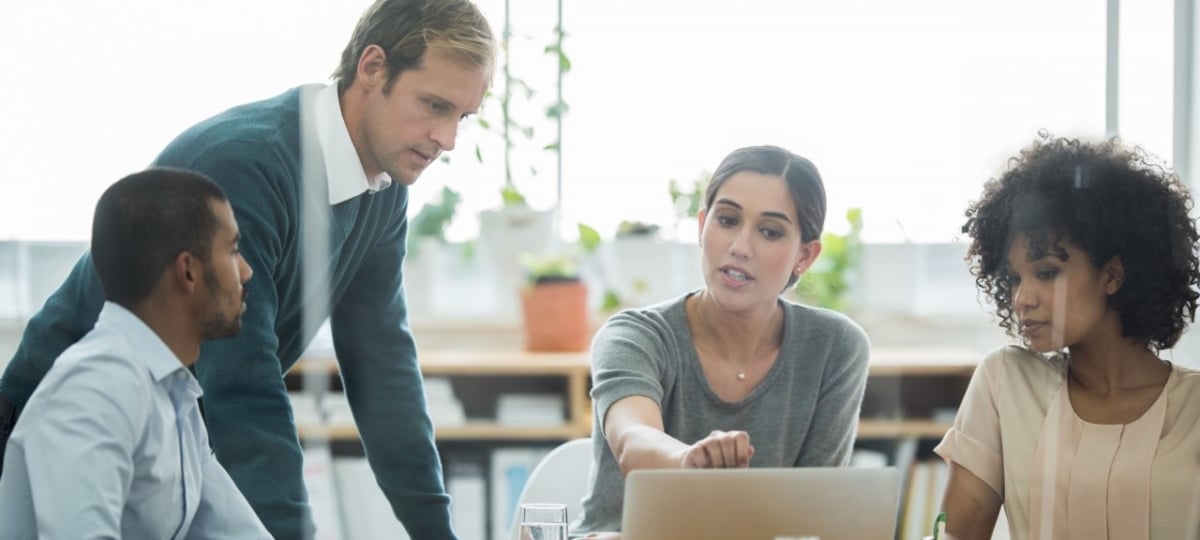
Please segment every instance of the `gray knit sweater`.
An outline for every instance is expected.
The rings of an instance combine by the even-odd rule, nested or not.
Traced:
[[[701,369],[688,325],[684,305],[688,295],[653,306],[621,312],[611,318],[596,335],[591,349],[594,405],[593,465],[582,517],[574,521],[573,533],[620,530],[624,483],[617,462],[603,434],[603,421],[611,404],[634,394],[650,398],[662,407],[665,433],[685,443],[692,444],[715,430],[742,430],[748,432],[755,451],[751,467],[845,466],[850,460],[868,370],[869,344],[866,334],[858,325],[840,313],[780,300],[784,310],[784,332],[778,358],[762,382],[740,402],[725,402],[711,389]]]

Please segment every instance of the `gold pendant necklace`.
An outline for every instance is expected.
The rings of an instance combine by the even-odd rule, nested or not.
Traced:
[[[736,376],[737,380],[742,381],[746,380],[745,363],[744,361],[742,362],[737,362],[737,372]],[[701,320],[706,328],[708,326],[708,322],[704,312],[702,299],[698,298],[697,301],[697,310]]]

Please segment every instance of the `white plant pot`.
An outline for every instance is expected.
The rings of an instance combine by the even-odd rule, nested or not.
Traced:
[[[429,238],[421,238],[416,240],[416,246],[410,245],[403,264],[403,280],[405,296],[410,318],[431,314],[434,309],[434,298],[440,284],[439,275],[440,259],[442,255],[443,245],[435,239]]]
[[[609,282],[627,306],[643,306],[672,298],[703,285],[700,266],[700,252],[698,246],[666,241],[651,237],[634,236],[616,239],[601,246],[600,252]]]
[[[490,260],[494,273],[497,305],[502,313],[515,314],[518,310],[518,290],[524,283],[524,274],[520,264],[521,255],[527,253],[544,253],[554,245],[554,212],[549,210],[535,210],[524,206],[506,207],[480,212],[480,225],[479,248],[482,255]]]

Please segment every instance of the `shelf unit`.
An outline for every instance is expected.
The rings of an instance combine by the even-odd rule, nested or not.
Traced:
[[[468,414],[468,420],[460,425],[438,425],[435,421],[435,438],[445,457],[447,448],[476,453],[513,445],[549,446],[592,434],[589,353],[531,353],[512,348],[479,346],[472,348],[425,348],[419,355],[421,373],[427,377],[446,377],[467,383],[456,391],[462,399],[478,399],[478,394],[502,394],[508,381],[538,380],[537,390],[565,393],[564,424],[549,426],[506,425]],[[981,353],[962,348],[875,348],[871,354],[867,386],[858,427],[859,446],[884,450],[892,464],[904,471],[911,471],[918,457],[928,456],[929,448],[951,427],[944,414],[959,404]],[[353,424],[297,426],[301,440],[327,440],[336,445],[356,446],[360,435]],[[305,356],[287,375],[293,382],[316,375],[336,379],[337,365],[332,355]],[[486,520],[489,532],[495,515],[489,501]],[[901,493],[908,493],[909,475],[905,474]],[[475,409],[488,411],[488,405]]]
[[[435,439],[439,441],[560,441],[589,436],[591,432],[590,369],[586,353],[530,353],[523,351],[443,350],[420,353],[420,368],[424,376],[469,377],[548,377],[565,379],[566,405],[566,423],[559,426],[513,426],[485,421],[469,421],[461,425],[435,426]],[[301,439],[325,436],[334,441],[358,441],[358,430],[352,425],[339,424],[330,426],[312,425],[297,426]],[[304,375],[314,372],[334,375],[338,371],[335,358],[327,356],[309,356],[302,359],[289,374]]]
[[[977,352],[964,349],[878,349],[872,352],[864,414],[858,426],[859,439],[917,439],[940,438],[951,425],[946,422],[934,421],[929,414],[931,407],[957,404],[980,356]],[[461,425],[435,426],[435,438],[440,441],[560,441],[589,436],[591,432],[590,369],[588,353],[535,353],[513,350],[434,350],[421,352],[420,361],[421,372],[426,376],[519,377],[563,377],[566,381],[567,424],[559,426],[512,426],[486,421],[470,421]],[[327,437],[336,441],[356,441],[359,433],[353,425],[338,424],[329,426],[303,425],[298,427],[301,438]],[[313,372],[334,375],[338,368],[332,356],[308,356],[299,362],[288,376],[304,375]],[[917,389],[924,398],[916,401],[929,402],[929,397],[940,398],[919,414],[904,410],[905,404],[915,400],[903,394],[910,389]],[[931,392],[925,391],[927,386],[940,386]]]

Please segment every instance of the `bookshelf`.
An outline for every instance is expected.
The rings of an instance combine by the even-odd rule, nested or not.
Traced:
[[[868,383],[858,435],[859,439],[921,439],[940,438],[950,426],[950,421],[932,419],[935,410],[956,408],[981,354],[973,350],[937,348],[879,349],[872,352]],[[420,354],[421,372],[427,376],[502,378],[545,377],[565,379],[567,422],[560,426],[507,426],[495,422],[469,421],[463,425],[434,426],[437,440],[454,441],[481,440],[560,441],[589,436],[591,432],[590,369],[588,353],[533,353],[517,350],[479,350],[426,350]],[[324,435],[333,440],[356,441],[359,435],[353,425],[340,424],[331,426],[301,425],[299,429],[301,439]],[[336,375],[336,360],[330,356],[310,356],[303,358],[287,376],[295,377],[314,372]]]
[[[592,428],[589,357],[587,353],[529,353],[512,346],[472,346],[468,348],[423,348],[419,355],[420,369],[426,377],[446,377],[455,381],[456,394],[466,402],[473,399],[484,403],[464,404],[475,411],[460,425],[435,425],[435,438],[446,459],[454,460],[466,456],[480,456],[496,449],[528,446],[550,448],[565,441],[590,436]],[[873,349],[858,431],[858,446],[885,452],[889,462],[904,471],[898,531],[903,538],[926,520],[922,515],[933,510],[940,499],[939,478],[929,466],[930,449],[945,434],[982,352],[969,349],[936,347],[932,348],[879,348]],[[534,381],[516,391],[554,392],[564,396],[564,422],[560,425],[533,426],[507,425],[486,418],[495,412],[495,395],[512,389],[521,381]],[[328,440],[336,446],[355,446],[359,435],[352,422],[329,425],[302,424],[297,427],[301,440]],[[330,354],[304,357],[287,375],[294,387],[301,378],[323,375],[337,381],[337,364]],[[485,527],[491,532],[500,513],[491,501],[496,493],[489,487]],[[486,478],[495,483],[485,457],[481,458]],[[446,458],[448,448],[458,457]]]
[[[439,441],[539,441],[554,442],[589,436],[591,432],[590,369],[586,353],[530,353],[522,351],[453,350],[422,352],[419,356],[421,372],[426,376],[465,377],[492,379],[508,378],[513,379],[527,378],[558,379],[563,385],[542,385],[551,388],[565,388],[566,423],[558,426],[509,426],[494,422],[471,420],[461,425],[435,426],[435,438]],[[340,424],[331,426],[309,425],[298,425],[299,436],[303,439],[326,434],[333,441],[358,441],[358,431],[353,425]],[[337,373],[336,360],[330,356],[312,356],[303,358],[288,375],[303,376],[315,371],[333,376]]]

